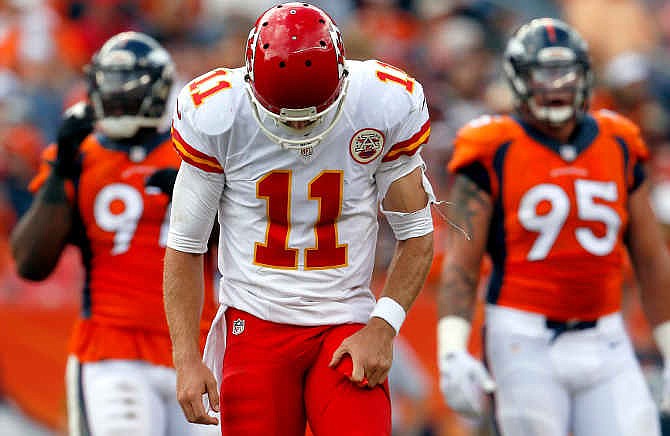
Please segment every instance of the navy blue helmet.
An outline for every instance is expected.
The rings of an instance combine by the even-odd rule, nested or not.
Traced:
[[[156,41],[147,35],[137,32],[124,32],[111,37],[93,57],[90,64],[86,68],[91,103],[94,109],[99,128],[109,137],[119,139],[132,137],[143,127],[158,127],[163,119],[174,78],[174,65],[168,52]]]
[[[564,22],[551,18],[542,18],[533,20],[519,28],[509,40],[504,55],[504,70],[515,97],[517,108],[522,115],[538,122],[554,126],[563,124],[572,119],[577,119],[583,115],[587,109],[593,81],[587,43],[577,32]]]

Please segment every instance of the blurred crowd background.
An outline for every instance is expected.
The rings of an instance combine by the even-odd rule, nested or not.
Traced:
[[[7,241],[11,228],[30,205],[31,195],[25,188],[37,169],[41,150],[55,139],[63,109],[85,96],[86,88],[81,69],[106,39],[123,30],[140,30],[157,38],[173,54],[181,84],[218,66],[235,67],[243,65],[243,45],[255,18],[276,0],[0,0],[0,402],[0,433],[28,435],[27,422],[35,423],[34,434],[63,434],[65,419],[63,378],[67,337],[79,303],[82,275],[76,250],[68,251],[50,280],[38,284],[21,281],[14,272]],[[511,111],[513,102],[501,73],[500,56],[507,38],[519,24],[533,17],[548,16],[561,18],[576,27],[589,43],[596,77],[596,90],[591,107],[613,109],[633,119],[640,126],[652,152],[649,174],[654,183],[653,204],[670,240],[670,1],[660,0],[310,0],[330,13],[342,29],[348,59],[376,58],[407,70],[424,85],[431,111],[433,134],[424,154],[438,197],[444,199],[451,180],[445,170],[457,128],[481,114]],[[439,394],[435,354],[435,290],[438,283],[446,225],[437,226],[436,260],[426,287],[406,321],[391,379],[394,396],[394,417],[397,435],[486,435],[488,423],[461,420],[447,410]],[[658,388],[660,360],[638,304],[632,272],[624,290],[626,315],[637,350],[653,388]],[[389,230],[382,226],[374,283],[380,283],[392,252],[393,239]],[[475,353],[481,347],[476,333],[470,343]],[[482,271],[484,287],[487,266]]]

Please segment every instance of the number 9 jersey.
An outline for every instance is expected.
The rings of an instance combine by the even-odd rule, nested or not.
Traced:
[[[104,359],[134,359],[143,360],[159,365],[172,366],[171,347],[162,299],[162,270],[170,213],[170,199],[157,188],[144,186],[147,179],[154,171],[164,168],[177,168],[181,161],[172,148],[169,133],[154,136],[143,146],[123,147],[101,135],[89,135],[80,146],[81,169],[73,181],[66,184],[68,196],[75,206],[70,242],[79,246],[86,272],[82,301],[81,319],[76,325],[71,339],[70,350],[82,362],[92,362]],[[29,187],[34,192],[40,188],[50,173],[56,150],[55,144],[44,151],[42,168]],[[206,301],[201,328],[203,339],[215,311],[215,305],[211,291]]]
[[[455,152],[449,164],[449,170],[466,176],[491,195],[494,208],[486,247],[494,264],[486,302],[542,314],[555,320],[594,319],[619,310],[625,258],[625,237],[628,220],[627,197],[645,180],[642,165],[649,155],[636,126],[627,119],[608,111],[599,111],[583,118],[567,145],[551,139],[519,119],[507,116],[486,116],[473,121],[460,130],[455,141]]]

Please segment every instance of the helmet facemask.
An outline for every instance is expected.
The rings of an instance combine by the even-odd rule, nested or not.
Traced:
[[[576,117],[577,113],[584,107],[584,90],[586,79],[583,69],[576,63],[542,66],[534,66],[529,68],[527,83],[528,89],[527,105],[530,113],[536,120],[552,125],[562,125]]]

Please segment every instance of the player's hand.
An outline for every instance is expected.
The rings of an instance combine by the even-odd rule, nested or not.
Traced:
[[[455,411],[467,416],[474,417],[481,416],[484,408],[484,394],[493,392],[496,386],[491,377],[480,361],[476,359],[466,351],[453,351],[439,358],[440,380],[440,389],[447,404]]]
[[[662,395],[661,397],[660,410],[662,413],[670,415],[670,361],[666,360],[664,364],[663,375]]]
[[[332,369],[337,366],[345,355],[350,355],[353,367],[350,379],[354,383],[367,386],[371,388],[385,381],[392,364],[394,329],[385,321],[373,316],[365,327],[342,341],[339,347],[334,353],[329,365]]]
[[[212,373],[206,365],[201,360],[193,360],[195,361],[177,366],[177,397],[186,418],[189,422],[193,423],[214,425],[218,425],[218,419],[209,415],[205,409],[203,402],[203,395],[207,395],[211,407],[215,412],[219,412],[219,397],[217,383]]]
[[[72,177],[74,172],[75,165],[74,164],[81,142],[93,131],[94,125],[94,112],[92,107],[85,102],[79,102],[67,109],[64,114],[57,136],[57,157],[54,167],[54,171],[59,175],[63,177]]]
[[[154,187],[159,188],[161,192],[165,194],[171,199],[175,182],[178,172],[178,170],[174,168],[162,168],[157,170],[148,177],[145,183],[145,187]]]

